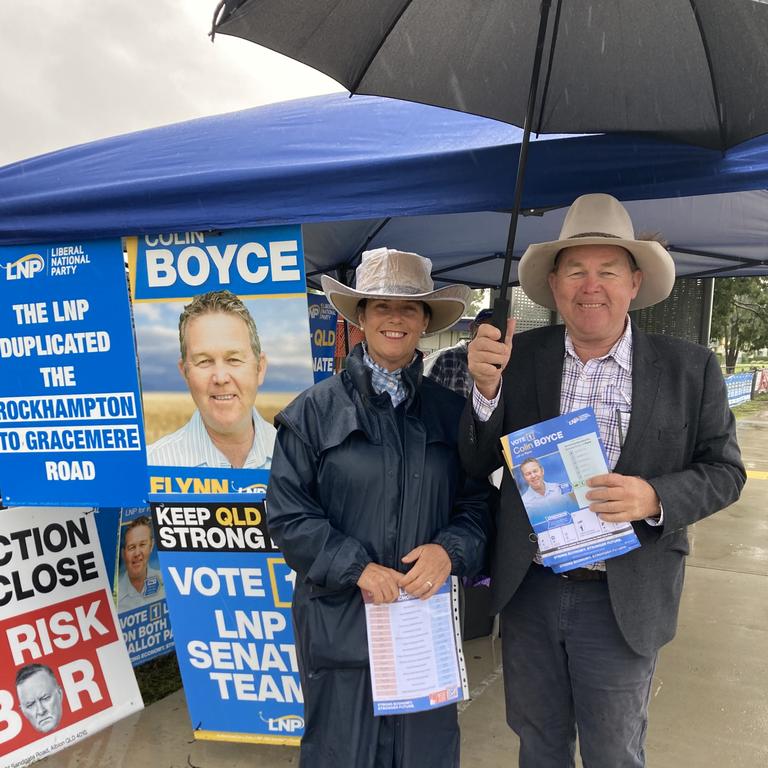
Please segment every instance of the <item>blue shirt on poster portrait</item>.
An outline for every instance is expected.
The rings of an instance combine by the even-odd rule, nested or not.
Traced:
[[[176,431],[161,438],[147,447],[147,461],[148,465],[195,467],[230,468],[231,464],[227,457],[216,447],[208,434],[199,412],[196,410],[187,424]],[[276,432],[274,426],[265,421],[254,407],[253,412],[254,438],[253,443],[242,469],[270,469]]]
[[[543,495],[529,487],[521,496],[522,501],[527,509],[550,502],[554,497],[558,497],[569,493],[571,489],[567,484],[563,485],[556,483],[544,482],[545,489]]]
[[[141,591],[136,590],[130,580],[127,571],[122,574],[118,583],[118,611],[121,612],[144,606],[165,598],[165,591],[160,571],[149,566],[147,570],[147,574]]]

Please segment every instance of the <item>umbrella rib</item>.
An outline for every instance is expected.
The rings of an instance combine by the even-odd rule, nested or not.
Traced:
[[[699,32],[701,41],[705,54],[710,77],[711,88],[715,104],[716,115],[720,136],[720,148],[723,153],[727,148],[726,140],[727,142],[726,120],[720,100],[710,51],[696,4],[696,0],[689,0],[690,4]]]
[[[403,15],[410,6],[413,0],[407,0],[400,11],[390,25],[385,34],[380,37],[378,44],[373,51],[357,77],[349,89],[351,94],[356,93],[361,82],[384,44],[389,38],[392,32],[399,22]]]
[[[540,104],[538,119],[536,122],[535,132],[538,136],[541,132],[541,127],[544,109],[550,83],[553,62],[556,45],[562,6],[562,0],[558,0],[553,27],[552,37],[547,65],[547,71]]]

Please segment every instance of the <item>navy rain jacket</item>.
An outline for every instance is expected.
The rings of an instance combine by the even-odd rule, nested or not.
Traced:
[[[448,552],[455,576],[475,575],[484,564],[489,519],[489,484],[466,478],[457,453],[458,426],[465,399],[422,376],[421,356],[402,372],[409,397],[395,409],[388,393],[376,394],[370,384],[370,371],[364,364],[361,344],[349,354],[347,370],[305,391],[277,417],[278,430],[267,498],[267,514],[270,532],[297,576],[293,606],[301,680],[305,699],[305,733],[302,743],[301,765],[316,768],[347,766],[358,768],[445,768],[459,764],[459,737],[455,705],[420,714],[373,718],[363,599],[356,583],[366,564],[373,562],[405,572],[401,558],[418,545],[435,541]]]

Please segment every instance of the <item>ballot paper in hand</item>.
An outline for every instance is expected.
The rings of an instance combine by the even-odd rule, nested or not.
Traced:
[[[468,684],[461,642],[458,605],[458,583],[456,577],[449,577],[434,596],[426,600],[421,600],[401,591],[396,602],[376,605],[366,597],[365,606],[370,666],[375,716],[424,711],[452,704],[468,698]]]
[[[592,477],[609,472],[594,411],[591,407],[571,412],[511,433],[501,438],[505,458],[537,538],[543,564],[559,573],[618,556],[640,546],[631,524],[605,522],[589,509],[587,481]]]

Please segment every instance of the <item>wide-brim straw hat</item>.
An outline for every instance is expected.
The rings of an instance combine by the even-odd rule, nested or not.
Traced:
[[[672,257],[662,244],[654,240],[637,240],[629,213],[617,199],[608,194],[587,194],[576,199],[567,212],[558,240],[530,245],[522,257],[518,267],[518,279],[525,294],[536,303],[553,310],[557,309],[548,281],[548,276],[552,271],[557,253],[564,248],[580,245],[616,245],[630,251],[643,275],[642,282],[637,295],[629,305],[629,310],[636,310],[656,304],[669,296],[675,281],[675,267]]]
[[[431,274],[432,260],[413,253],[386,248],[378,248],[363,253],[360,263],[356,270],[355,288],[351,288],[326,275],[321,276],[321,285],[328,300],[342,316],[354,325],[359,326],[357,307],[361,299],[390,299],[421,301],[430,306],[431,316],[424,334],[431,334],[447,329],[461,318],[469,302],[471,289],[463,285],[452,285],[435,290]]]

